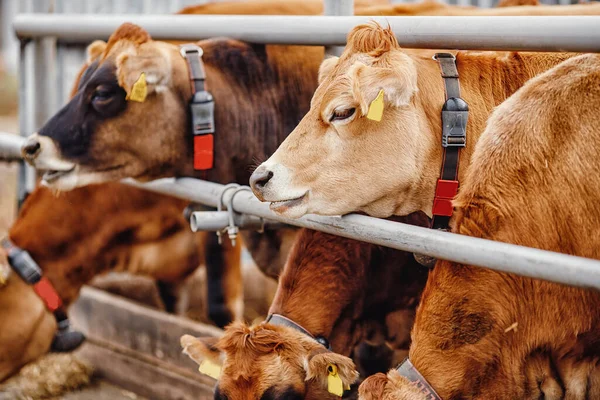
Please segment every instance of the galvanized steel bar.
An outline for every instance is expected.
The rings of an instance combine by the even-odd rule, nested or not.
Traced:
[[[354,0],[324,0],[324,16],[350,16],[354,15]],[[326,46],[325,52],[327,56],[340,56],[345,48],[344,46]]]
[[[19,60],[19,131],[22,136],[26,136],[34,132],[34,127],[35,99],[34,90],[31,84],[34,80],[34,67],[36,52],[32,43],[22,40],[21,42]],[[17,204],[19,208],[28,194],[34,189],[36,182],[36,170],[21,160],[18,173]]]
[[[108,37],[121,23],[128,21],[144,27],[155,39],[193,40],[222,36],[258,43],[339,46],[345,45],[348,32],[358,24],[375,20],[384,25],[390,24],[397,36],[400,45],[410,48],[553,51],[600,52],[600,16],[548,16],[472,17],[422,16],[400,17],[367,17],[361,16],[343,17],[321,16],[221,16],[175,15],[164,16],[148,15],[139,16],[125,15],[45,15],[23,14],[15,18],[14,27],[18,36],[22,38],[53,36],[62,41],[83,43]]]
[[[249,214],[289,224],[313,229],[337,235],[406,251],[424,254],[465,264],[481,266],[500,271],[577,286],[594,288],[600,291],[600,261],[515,245],[443,232],[355,214],[339,217],[327,217],[308,215],[296,220],[282,218],[271,211],[268,204],[259,202],[250,191],[236,193],[232,203],[236,212]],[[147,184],[138,184],[130,180],[127,183],[153,191],[170,195],[216,207],[221,195],[224,185],[187,178],[158,180]],[[229,202],[229,197],[235,191],[228,191],[223,195],[225,204]]]
[[[21,161],[22,159],[20,150],[24,139],[20,136],[4,132],[0,132],[0,161],[4,162],[17,161]]]

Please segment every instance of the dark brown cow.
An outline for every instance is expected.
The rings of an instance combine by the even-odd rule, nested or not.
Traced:
[[[341,377],[345,385],[355,381],[352,361],[344,362],[340,355],[352,356],[364,378],[404,358],[409,344],[409,332],[417,303],[427,275],[427,269],[418,266],[411,254],[309,230],[301,230],[279,280],[277,291],[268,314],[285,316],[306,330],[312,337],[293,328],[265,322],[253,327],[238,324],[228,327],[223,337],[216,343],[211,339],[195,339],[188,336],[181,339],[185,350],[200,365],[207,358],[222,365],[215,398],[233,400],[275,398],[320,399],[337,398],[328,393],[321,380],[327,373],[327,363],[333,363],[346,375]],[[423,225],[429,222],[423,214],[414,214],[401,221]],[[324,339],[328,339],[332,349],[336,354],[326,351]],[[392,350],[398,351],[395,358]]]
[[[430,275],[416,318],[410,355],[412,362],[443,399],[600,399],[600,291],[570,287],[440,260]],[[457,233],[592,258],[600,259],[600,209],[597,205],[600,182],[598,177],[600,144],[599,117],[596,111],[600,106],[600,56],[585,55],[568,60],[532,80],[494,111],[474,152],[468,174],[455,202],[458,211],[453,229]],[[364,382],[361,392],[364,400],[409,400],[421,398],[395,370],[386,375],[378,375]]]

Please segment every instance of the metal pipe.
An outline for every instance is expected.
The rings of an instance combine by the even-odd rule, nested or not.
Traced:
[[[24,141],[24,139],[20,136],[4,132],[0,132],[0,161],[22,161],[21,151],[21,147]]]
[[[144,15],[73,15],[61,14],[45,15],[21,14],[16,17],[13,25],[18,36],[22,38],[53,36],[62,41],[83,43],[108,37],[125,20],[143,26],[155,39],[193,40],[221,36],[257,43],[339,46],[345,45],[348,32],[356,25],[374,20],[392,27],[402,47],[413,48],[497,50],[600,52],[600,16],[483,16],[461,17],[434,16],[382,17],[349,16],[345,17],[317,16],[258,16]]]
[[[499,271],[576,286],[600,289],[600,261],[521,246],[444,232],[360,215],[352,214],[341,217],[328,217],[308,215],[296,220],[287,219],[272,213],[268,204],[259,202],[251,192],[238,192],[233,200],[235,212],[249,214],[289,224],[313,229],[341,236],[401,250],[423,254],[464,264],[482,266]],[[135,186],[216,207],[220,197],[223,185],[189,178],[174,179],[170,178],[143,184],[130,180],[125,182]],[[224,194],[225,203],[229,203],[229,197],[233,191]]]
[[[227,211],[196,211],[191,214],[190,221],[190,227],[193,232],[204,231],[213,232],[222,231],[229,226],[229,216]],[[266,220],[262,218],[247,214],[234,213],[234,222],[237,227],[244,230],[278,229],[284,225],[274,221]]]
[[[35,112],[34,101],[34,92],[32,84],[34,76],[33,72],[36,53],[32,43],[30,43],[26,40],[21,40],[20,46],[19,65],[19,129],[21,136],[26,136],[33,133],[33,116]],[[36,171],[22,160],[19,165],[18,176],[17,201],[17,206],[19,209],[29,193],[34,189],[36,181]]]
[[[354,0],[324,0],[324,16],[350,16],[354,15]],[[325,50],[326,56],[340,56],[344,50],[345,46],[328,46]]]

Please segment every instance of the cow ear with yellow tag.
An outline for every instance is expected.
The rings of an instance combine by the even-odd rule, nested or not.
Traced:
[[[146,75],[143,71],[137,81],[133,85],[131,89],[126,98],[128,100],[139,102],[144,102],[147,96],[147,88]]]
[[[125,52],[116,57],[117,76],[118,84],[126,91],[126,100],[134,102],[145,102],[153,94],[167,91],[171,83],[172,68],[171,63],[166,55],[156,49],[151,43],[147,43],[138,47],[135,52]]]
[[[355,368],[353,361],[349,358],[333,352],[327,351],[309,355],[306,374],[306,380],[314,379],[319,383],[331,394],[338,397],[342,397],[345,390],[349,390],[350,386],[358,379],[358,373]]]
[[[384,91],[385,90],[381,89],[378,94],[376,98],[370,103],[367,115],[365,116],[369,119],[378,122],[380,122],[382,118],[384,110]]]
[[[210,337],[195,338],[195,337],[188,335],[183,335],[180,340],[183,349],[183,353],[187,355],[199,365],[199,372],[212,378],[218,380],[221,373],[221,352],[215,346],[218,339]]]

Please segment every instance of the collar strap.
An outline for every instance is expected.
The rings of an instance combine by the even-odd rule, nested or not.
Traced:
[[[456,196],[459,184],[458,179],[459,151],[466,146],[466,131],[468,116],[468,105],[460,96],[459,74],[457,69],[455,56],[449,53],[436,53],[434,58],[439,64],[445,85],[445,103],[442,109],[442,137],[443,157],[441,173],[436,186],[433,208],[433,215],[432,228],[448,230],[450,218],[453,212],[452,200]]]
[[[206,90],[205,85],[206,76],[202,59],[203,52],[202,48],[194,44],[185,44],[180,46],[180,53],[187,63],[192,92],[193,94],[189,104],[194,146],[194,170],[205,170],[212,169],[214,164],[214,139],[213,135],[215,131],[214,116],[214,101],[211,93]]]
[[[419,372],[407,357],[396,369],[397,372],[411,382],[411,384],[415,387],[424,395],[426,400],[442,400],[441,398],[435,391],[427,381]]]
[[[318,337],[313,336],[310,332],[303,327],[292,320],[282,315],[278,314],[270,314],[264,322],[277,326],[283,326],[291,328],[302,333],[316,341],[320,344],[324,346],[327,350],[331,351],[331,347],[329,341],[325,338],[320,336]]]
[[[41,268],[37,264],[32,258],[28,252],[18,247],[7,238],[3,239],[0,243],[7,252],[9,263],[13,271],[19,275],[28,285],[31,285],[36,293],[42,300],[50,312],[54,313],[62,307],[62,301],[60,297],[52,284],[47,278],[43,277]]]

